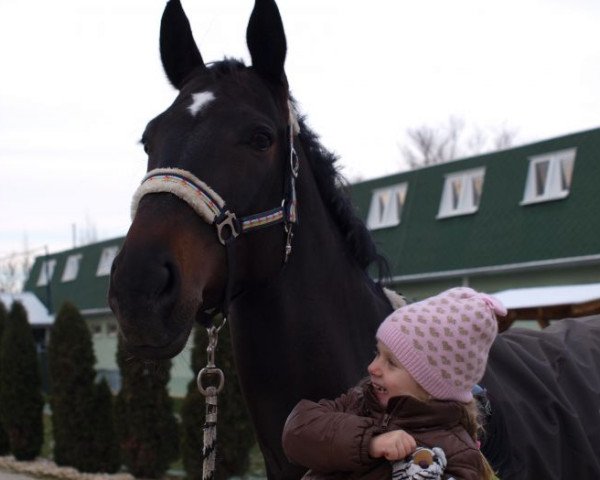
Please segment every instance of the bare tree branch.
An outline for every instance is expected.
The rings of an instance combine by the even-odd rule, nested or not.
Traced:
[[[467,132],[465,120],[451,115],[446,124],[435,127],[425,125],[407,130],[406,134],[407,140],[406,144],[399,147],[406,162],[411,169],[446,162],[460,157],[479,154],[508,148],[512,146],[517,133],[516,129],[509,129],[504,125],[498,128],[485,130],[478,128],[474,128]]]
[[[27,278],[33,262],[33,252],[29,251],[18,253],[14,252],[4,257],[0,258],[0,292],[13,293],[21,292],[23,285]]]

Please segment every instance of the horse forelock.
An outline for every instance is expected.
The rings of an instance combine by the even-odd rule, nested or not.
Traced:
[[[206,65],[208,73],[215,79],[219,79],[226,76],[234,75],[247,69],[248,68],[242,60],[229,57],[225,57],[223,60],[209,63]]]

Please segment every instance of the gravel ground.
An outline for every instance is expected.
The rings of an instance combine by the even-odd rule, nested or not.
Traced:
[[[11,456],[0,456],[0,480],[25,480],[38,479],[61,480],[134,480],[133,476],[127,473],[107,474],[87,474],[81,473],[74,469],[69,467],[59,467],[51,461],[42,458],[32,461],[17,461]]]
[[[70,467],[59,467],[51,461],[46,459],[40,458],[34,461],[17,461],[11,456],[0,456],[0,480],[140,480],[127,473],[105,474],[90,474],[82,473]],[[174,471],[169,471],[162,480],[182,480],[184,476],[184,472]],[[230,480],[268,480],[263,475],[246,475],[243,477],[231,477]]]
[[[0,470],[0,480],[30,480],[36,477],[32,477],[18,473],[6,471],[4,470]]]

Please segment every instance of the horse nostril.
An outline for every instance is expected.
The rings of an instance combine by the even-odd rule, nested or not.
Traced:
[[[180,294],[180,274],[176,264],[170,260],[165,260],[157,270],[156,275],[153,295],[155,306],[155,312],[162,318],[169,318]]]
[[[111,295],[114,303],[125,303],[131,310],[142,308],[152,309],[158,307],[162,310],[171,306],[176,302],[181,284],[181,276],[175,259],[169,254],[150,255],[150,253],[124,256],[119,263],[115,262],[111,278]]]
[[[169,296],[176,290],[179,284],[179,276],[178,271],[174,263],[170,261],[165,261],[164,265],[161,268],[160,276],[161,278],[160,283],[163,285],[157,285],[157,293],[159,297]]]

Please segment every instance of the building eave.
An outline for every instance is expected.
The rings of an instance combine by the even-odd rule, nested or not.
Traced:
[[[543,260],[500,265],[496,265],[452,270],[393,276],[390,282],[384,282],[387,283],[396,284],[406,282],[421,282],[476,276],[485,276],[506,273],[514,273],[525,271],[544,270],[557,267],[565,268],[587,266],[600,264],[600,254],[591,255]]]
[[[110,314],[108,315],[113,315],[113,313],[111,309],[107,307],[102,307],[104,308],[93,308],[85,309],[81,310],[81,314],[84,316],[94,316],[105,315]]]

